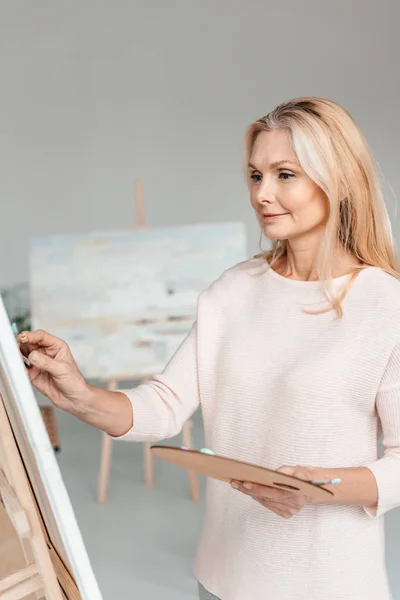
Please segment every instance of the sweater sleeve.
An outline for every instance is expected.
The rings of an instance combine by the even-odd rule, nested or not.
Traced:
[[[398,345],[393,352],[387,365],[377,394],[376,407],[382,428],[383,436],[384,456],[371,464],[366,465],[372,472],[376,480],[378,488],[378,505],[376,509],[364,508],[368,515],[373,518],[377,518],[392,509],[400,506],[400,345]]]
[[[195,323],[188,335],[172,357],[162,373],[156,376],[147,382],[129,390],[118,390],[126,395],[132,403],[133,413],[133,427],[125,435],[112,439],[143,442],[154,442],[173,437],[179,433],[183,425],[191,416],[199,406],[199,393],[197,363],[197,324]]]

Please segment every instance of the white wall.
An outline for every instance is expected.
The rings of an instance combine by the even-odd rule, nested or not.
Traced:
[[[247,124],[287,98],[302,95],[325,95],[345,105],[359,121],[396,193],[400,190],[399,158],[399,5],[398,0],[287,0],[281,3],[252,0],[2,0],[0,4],[0,165],[0,287],[22,282],[28,278],[28,236],[130,226],[133,215],[133,179],[143,177],[148,221],[153,226],[242,218],[249,225],[250,253],[257,248],[257,229],[249,206],[241,169],[242,139]]]

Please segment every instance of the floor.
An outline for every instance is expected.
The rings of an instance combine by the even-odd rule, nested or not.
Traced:
[[[71,498],[93,567],[105,600],[132,597],[153,600],[186,600],[197,599],[197,585],[192,572],[192,565],[203,514],[203,502],[191,502],[186,471],[155,459],[155,485],[152,490],[144,485],[143,458],[143,448],[141,444],[114,442],[108,501],[103,506],[95,503],[101,439],[100,433],[64,413],[58,413],[58,419],[62,447],[58,459],[67,488]],[[196,447],[203,447],[201,420],[196,415],[193,435]],[[204,481],[200,479],[202,498],[204,498]],[[164,443],[180,444],[179,438]]]
[[[196,504],[190,500],[187,478],[183,469],[155,460],[155,489],[146,488],[144,482],[142,445],[121,442],[113,443],[113,458],[108,501],[104,506],[95,503],[101,439],[100,433],[64,413],[58,415],[62,447],[59,462],[94,569],[105,600],[134,597],[149,600],[197,600],[196,585],[191,568],[202,520],[203,502]],[[386,518],[387,561],[394,599],[400,600],[400,508],[388,514]],[[200,415],[195,415],[194,440],[197,448],[203,445]],[[180,440],[174,439],[168,443],[180,445]],[[201,478],[202,493],[205,483]]]

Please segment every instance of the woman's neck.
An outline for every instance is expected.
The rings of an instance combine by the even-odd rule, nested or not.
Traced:
[[[294,249],[288,243],[286,254],[274,265],[274,269],[281,275],[290,279],[304,281],[316,281],[319,279],[318,275],[317,264],[318,250],[306,247]],[[331,265],[333,278],[340,277],[347,274],[360,264],[354,256],[343,250],[336,253]]]

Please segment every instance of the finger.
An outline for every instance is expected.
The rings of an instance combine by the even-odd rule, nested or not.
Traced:
[[[283,466],[277,470],[278,472],[295,477],[302,480],[307,481],[313,478],[312,468],[307,466]]]
[[[304,502],[297,499],[298,498],[275,499],[259,497],[253,497],[254,500],[258,500],[260,502],[264,505],[272,506],[277,507],[284,510],[292,509],[296,511],[300,510],[304,506]]]
[[[271,487],[256,484],[247,482],[239,483],[238,488],[233,483],[232,486],[236,489],[238,489],[242,492],[253,497],[256,497],[272,499],[283,499],[291,497],[293,494],[286,490],[282,490]],[[239,482],[235,482],[236,484]]]
[[[31,345],[36,345],[44,348],[49,347],[56,346],[61,348],[66,346],[66,343],[62,340],[58,338],[43,330],[39,329],[40,330],[29,331],[25,331],[21,332],[18,336],[18,341],[23,343],[27,343]]]
[[[269,510],[274,513],[280,517],[285,518],[289,518],[289,516],[287,508],[283,506],[283,507],[272,502],[258,498],[255,498],[256,501],[265,508]],[[292,516],[294,515],[289,515]]]
[[[295,507],[280,506],[280,505],[273,502],[269,502],[265,500],[261,499],[255,499],[258,503],[272,512],[283,518],[288,519],[292,518],[298,513],[300,509]]]
[[[38,351],[34,351],[29,354],[28,358],[32,365],[41,371],[45,371],[49,373],[54,376],[66,374],[68,367],[64,362],[54,359]]]
[[[259,498],[253,498],[256,502],[274,512],[278,513],[282,513],[286,507],[283,505],[274,502],[267,499]]]
[[[277,472],[292,476],[295,475],[296,467],[292,466],[283,466],[278,469],[277,468]]]
[[[296,478],[306,481],[308,481],[312,479],[312,477],[305,469],[301,468],[301,469],[296,470],[295,475]]]
[[[39,369],[31,364],[31,368],[27,368],[26,371],[31,382],[33,383],[34,381],[41,372],[40,369]]]

